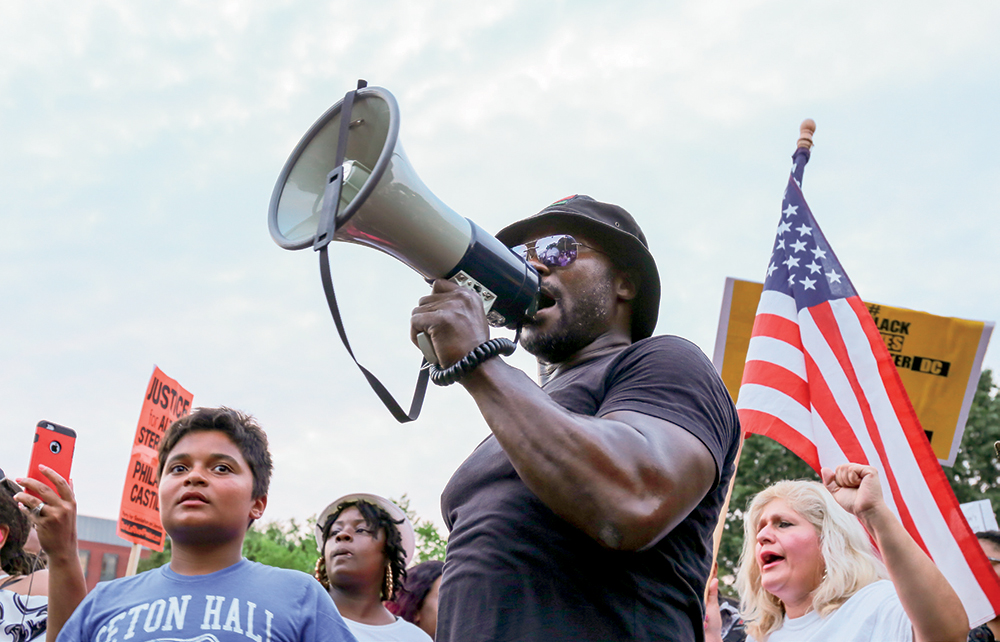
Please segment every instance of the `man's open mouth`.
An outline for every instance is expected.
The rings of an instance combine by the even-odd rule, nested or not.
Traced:
[[[538,299],[538,304],[537,309],[540,310],[550,307],[556,304],[556,299],[550,294],[544,291],[540,291]]]

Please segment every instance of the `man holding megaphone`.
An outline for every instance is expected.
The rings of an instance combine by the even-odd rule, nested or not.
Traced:
[[[447,642],[486,640],[702,640],[702,595],[712,561],[712,535],[733,469],[739,438],[738,418],[731,399],[710,361],[694,344],[675,336],[652,336],[659,306],[659,275],[641,228],[624,208],[573,195],[503,229],[496,237],[539,271],[541,294],[537,313],[524,323],[520,341],[538,359],[542,386],[480,347],[490,339],[482,299],[471,290],[440,279],[412,312],[411,335],[429,337],[442,369],[466,359],[459,381],[474,398],[492,433],[456,471],[442,495],[442,512],[451,532],[440,595],[437,640]]]

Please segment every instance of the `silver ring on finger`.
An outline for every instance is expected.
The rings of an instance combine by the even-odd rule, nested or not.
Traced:
[[[41,517],[41,512],[45,505],[44,503],[40,503],[30,510],[31,514],[37,517]]]

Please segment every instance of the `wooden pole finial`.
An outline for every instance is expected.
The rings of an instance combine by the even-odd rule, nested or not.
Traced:
[[[800,137],[797,143],[797,147],[800,148],[810,149],[813,145],[813,137],[816,127],[816,123],[811,119],[805,119],[800,126]]]

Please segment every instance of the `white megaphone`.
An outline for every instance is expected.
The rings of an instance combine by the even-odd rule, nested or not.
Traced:
[[[481,293],[492,326],[512,326],[535,314],[539,287],[538,274],[521,258],[473,222],[456,214],[426,187],[411,166],[398,139],[399,111],[395,99],[385,88],[369,87],[355,91],[342,162],[336,160],[345,101],[338,102],[319,118],[294,149],[281,172],[273,192],[269,210],[269,231],[277,244],[286,249],[297,250],[335,240],[370,246],[397,258],[428,279],[448,278]],[[331,174],[342,169],[338,211],[332,221],[324,221],[324,199],[332,200]]]
[[[321,252],[321,260],[326,266],[326,246],[333,240],[370,246],[398,259],[429,280],[444,278],[473,289],[481,295],[490,325],[516,327],[537,312],[540,279],[533,267],[473,222],[455,213],[425,186],[410,164],[398,140],[400,117],[396,101],[389,91],[359,82],[359,87],[329,109],[309,129],[292,152],[280,174],[272,194],[268,216],[270,235],[281,248],[297,250],[309,247]],[[420,345],[429,363],[437,362],[426,336]],[[331,310],[348,348],[335,305],[331,301]],[[328,301],[332,296],[332,286],[327,289]],[[329,275],[323,274],[325,287]]]

